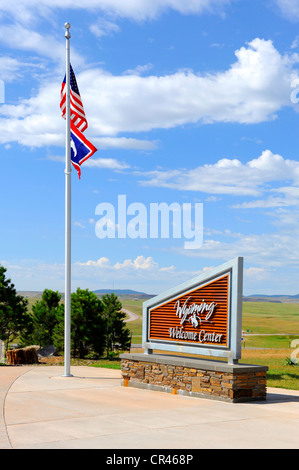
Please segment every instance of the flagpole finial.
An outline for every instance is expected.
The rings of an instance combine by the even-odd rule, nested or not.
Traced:
[[[71,24],[67,22],[65,23],[65,27],[67,31],[65,32],[65,36],[68,40],[71,36],[71,34],[69,30],[71,26]]]

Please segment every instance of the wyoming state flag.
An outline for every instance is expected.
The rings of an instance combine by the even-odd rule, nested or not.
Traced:
[[[90,141],[89,142],[80,130],[76,128],[76,127],[72,121],[71,122],[71,161],[73,165],[77,171],[80,179],[81,175],[81,171],[80,166],[84,162],[96,152],[97,150]]]

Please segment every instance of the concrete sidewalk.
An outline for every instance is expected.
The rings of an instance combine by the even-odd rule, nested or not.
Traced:
[[[121,371],[90,367],[71,367],[72,377],[62,377],[63,368],[54,366],[0,366],[0,449],[213,449],[299,449],[299,391],[269,388],[266,401],[246,403],[228,403],[214,400],[195,398],[121,386]]]

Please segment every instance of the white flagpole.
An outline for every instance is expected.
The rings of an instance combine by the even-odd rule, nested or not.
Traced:
[[[65,31],[66,43],[66,142],[65,165],[65,329],[64,336],[65,340],[64,347],[64,377],[72,377],[70,370],[70,339],[71,307],[71,145],[70,122],[70,39],[71,35],[69,30],[71,26],[70,23],[65,23],[66,33]]]

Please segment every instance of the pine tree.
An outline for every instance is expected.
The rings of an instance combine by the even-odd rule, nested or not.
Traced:
[[[63,312],[64,308],[60,302],[61,300],[61,294],[52,290],[46,289],[43,292],[41,300],[36,302],[32,307],[32,315],[33,329],[30,342],[33,344],[38,344],[42,347],[53,344],[54,340],[54,331],[59,319],[59,314]]]
[[[85,290],[78,288],[76,292],[71,294],[71,344],[72,356],[84,359],[89,354],[101,356],[105,348],[105,321],[103,317],[103,307],[99,298],[92,292],[87,289]],[[62,352],[64,348],[64,312],[59,312],[59,323],[55,326],[54,345],[58,351]]]
[[[106,346],[107,358],[109,355],[109,353],[115,350],[128,350],[130,347],[131,338],[130,331],[126,326],[125,320],[126,314],[122,310],[122,305],[117,296],[113,293],[103,295],[101,299],[103,305],[103,309],[104,315],[106,322]]]
[[[28,301],[22,296],[17,294],[14,284],[12,284],[10,279],[6,279],[6,274],[7,269],[0,265],[0,339],[6,343],[6,350],[8,347],[9,343],[19,336],[22,331],[30,327],[31,322],[31,318],[27,311]]]

